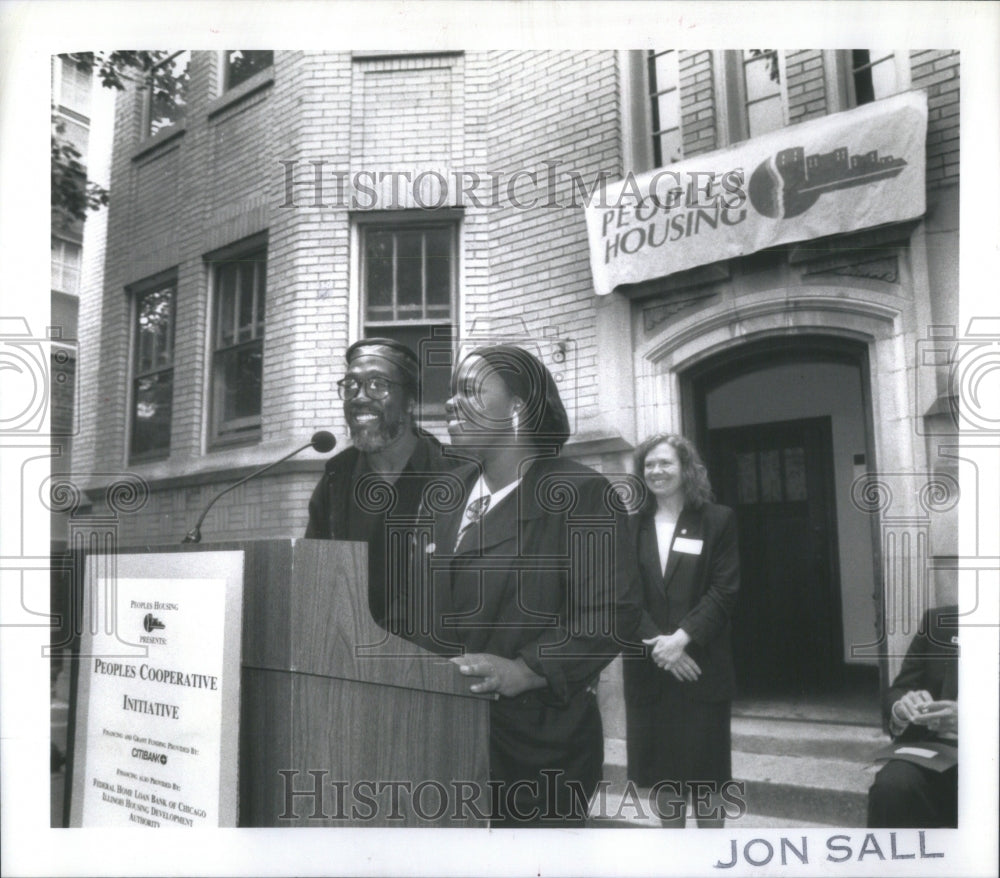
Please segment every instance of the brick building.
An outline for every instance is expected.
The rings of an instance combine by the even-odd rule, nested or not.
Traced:
[[[943,559],[952,554],[955,461],[938,453],[939,440],[953,429],[942,360],[921,359],[922,345],[952,344],[958,303],[959,54],[951,51],[670,51],[184,52],[171,59],[182,83],[178,98],[165,108],[147,89],[135,88],[118,99],[103,301],[80,321],[81,367],[82,419],[76,470],[89,473],[87,516],[112,512],[122,545],[178,541],[214,493],[257,465],[276,459],[323,427],[347,438],[335,390],[346,345],[365,334],[394,335],[421,347],[428,367],[420,413],[425,426],[440,433],[448,365],[460,344],[480,338],[529,338],[558,377],[575,429],[566,451],[610,472],[621,470],[637,440],[659,429],[684,431],[705,449],[716,492],[740,511],[745,592],[735,630],[743,687],[763,695],[835,692],[860,679],[874,692],[895,668],[922,609],[948,592]],[[597,182],[723,151],[913,90],[927,95],[924,215],[719,258],[596,296],[583,203]],[[203,526],[206,540],[300,536],[321,462],[306,453],[222,499]],[[115,505],[114,489],[127,472],[146,483],[135,502]],[[610,716],[609,734],[620,734],[620,717]]]

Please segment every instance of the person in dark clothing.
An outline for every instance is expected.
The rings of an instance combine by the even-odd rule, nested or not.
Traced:
[[[706,471],[692,442],[676,434],[660,434],[643,441],[635,451],[636,470],[649,488],[645,502],[630,520],[642,583],[643,603],[640,631],[649,656],[623,662],[626,709],[628,776],[634,782],[657,790],[657,807],[665,827],[684,827],[686,798],[691,797],[699,827],[721,827],[724,823],[720,790],[732,780],[730,715],[735,683],[730,631],[740,580],[736,519],[733,510],[710,502],[711,492]]]
[[[389,602],[402,606],[406,601],[392,590],[403,588],[404,578],[399,574],[406,561],[404,551],[388,552],[390,530],[407,527],[416,514],[428,485],[445,478],[456,463],[444,457],[438,440],[416,427],[414,419],[420,376],[418,357],[408,347],[390,339],[366,338],[351,345],[346,352],[347,375],[337,383],[353,445],[330,458],[310,500],[306,538],[358,541],[368,544],[368,586],[370,610],[377,623],[386,626]]]
[[[628,544],[624,508],[610,482],[592,469],[558,456],[571,430],[553,377],[538,359],[518,347],[499,345],[477,349],[462,360],[453,378],[453,394],[446,407],[453,450],[471,456],[475,463],[460,471],[462,495],[449,511],[434,517],[433,543],[427,547],[425,581],[433,596],[434,639],[425,645],[440,653],[463,652],[452,660],[472,679],[470,690],[499,696],[491,705],[490,776],[495,788],[491,826],[582,826],[603,767],[603,732],[595,689],[600,672],[633,636],[638,625],[637,576]]]
[[[920,744],[931,745],[943,755],[957,757],[958,729],[958,609],[956,604],[927,610],[886,699],[889,717],[889,731],[897,744],[913,744],[916,750],[928,750]],[[868,796],[868,826],[874,828],[914,828],[957,827],[958,763],[941,770],[899,758],[891,758],[877,774]]]

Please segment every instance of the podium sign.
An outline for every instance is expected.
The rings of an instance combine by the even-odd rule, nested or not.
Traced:
[[[70,826],[212,827],[237,825],[240,646],[244,557],[242,551],[216,551],[194,554],[90,555],[85,572],[84,633],[81,640]]]
[[[200,545],[124,549],[118,554],[88,554],[82,592],[86,630],[78,651],[75,695],[71,690],[71,826],[484,826],[490,805],[488,742],[490,696],[473,694],[454,663],[402,640],[379,627],[369,609],[365,544],[295,538]]]

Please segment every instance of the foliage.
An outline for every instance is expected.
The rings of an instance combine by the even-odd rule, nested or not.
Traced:
[[[772,49],[750,49],[750,54],[752,58],[768,57],[768,64],[769,78],[776,83],[780,82],[780,73],[777,50]]]
[[[65,125],[53,106],[51,121],[51,201],[54,222],[59,221],[64,227],[85,220],[88,212],[108,204],[109,195],[106,189],[87,179],[81,154],[66,137]],[[160,64],[173,53],[164,51],[144,52],[116,51],[112,52],[76,53],[59,56],[64,62],[77,64],[91,73],[95,72],[103,87],[124,90],[127,82],[152,86],[154,93],[173,94],[177,89],[177,82],[171,78],[172,64]],[[165,98],[160,97],[161,104],[165,104]]]
[[[96,210],[108,204],[109,196],[107,190],[97,184],[87,180],[85,167],[81,162],[81,154],[72,143],[65,139],[65,124],[54,111],[52,115],[51,158],[51,205],[53,209],[53,219],[58,221],[64,228],[72,224],[73,220],[84,221],[88,210]]]
[[[270,67],[273,63],[273,51],[239,50],[230,50],[226,54],[227,77],[226,88],[232,88],[249,78],[259,71]]]

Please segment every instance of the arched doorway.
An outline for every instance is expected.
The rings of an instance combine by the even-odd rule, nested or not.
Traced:
[[[740,690],[750,695],[809,696],[838,691],[860,679],[877,686],[877,662],[852,657],[850,645],[873,641],[880,600],[870,521],[857,513],[850,503],[850,482],[874,462],[867,344],[856,340],[819,334],[759,338],[708,357],[679,374],[684,424],[703,450],[718,500],[736,510],[740,533],[742,589],[732,631]]]

